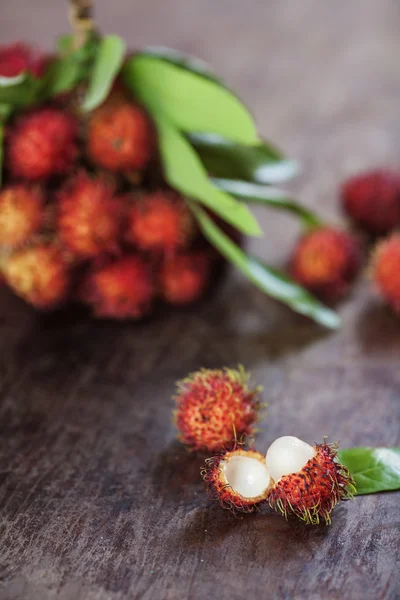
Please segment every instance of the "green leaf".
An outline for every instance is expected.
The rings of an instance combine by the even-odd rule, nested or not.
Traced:
[[[285,159],[281,152],[273,146],[265,141],[261,141],[251,146],[233,142],[219,135],[208,133],[189,133],[188,138],[198,153],[207,171],[215,177],[241,179],[262,184],[275,184],[286,181],[296,175],[299,169],[295,161]]]
[[[15,77],[10,78],[4,77],[0,77],[0,104],[9,104],[13,106],[23,107],[34,102],[38,96],[41,86],[41,80],[33,77],[28,73],[25,72]]]
[[[66,57],[57,59],[51,64],[45,77],[46,77],[45,92],[47,96],[53,96],[74,88],[80,80],[82,71],[81,66],[73,54]]]
[[[284,274],[264,263],[256,257],[249,256],[232,241],[207,215],[200,207],[191,202],[190,206],[196,217],[203,233],[210,243],[214,245],[226,259],[234,265],[260,289],[269,296],[287,305],[296,312],[309,317],[318,323],[332,329],[339,327],[340,319],[336,313],[326,307],[300,286]]]
[[[210,178],[214,185],[228,193],[249,203],[255,203],[265,205],[295,214],[302,220],[305,226],[310,227],[322,226],[322,222],[316,214],[305,208],[300,204],[291,199],[287,193],[279,189],[268,186],[256,184],[239,180]]]
[[[229,91],[214,81],[210,81],[199,75],[185,70],[155,57],[138,55],[130,59],[124,67],[124,79],[127,86],[142,102],[149,110],[153,117],[159,115],[166,117],[182,131],[211,131],[243,144],[253,144],[259,141],[254,122],[248,111],[240,101]]]
[[[204,77],[219,84],[223,84],[222,80],[214,73],[208,63],[196,57],[192,56],[171,48],[160,46],[149,46],[140,51],[137,55],[154,57],[196,74]]]
[[[125,43],[121,38],[115,35],[108,35],[101,39],[90,80],[88,90],[82,105],[83,109],[87,111],[91,111],[102,103],[108,95],[113,83],[121,68],[123,61],[125,50]]]
[[[58,52],[62,54],[66,54],[70,52],[72,50],[73,44],[73,39],[74,39],[72,34],[66,34],[58,37],[56,43],[56,47]]]
[[[9,104],[0,104],[0,123],[5,123],[7,120],[11,115],[13,111],[13,106]]]
[[[4,137],[5,129],[3,124],[0,124],[0,189],[2,185],[3,162],[4,158]]]
[[[338,454],[341,461],[349,470],[356,481],[357,495],[367,494],[400,489],[400,448],[378,448],[359,447],[355,448],[341,450]]]
[[[159,144],[165,176],[169,184],[183,194],[202,203],[240,231],[249,235],[259,235],[261,231],[255,218],[246,206],[212,185],[198,157],[184,136],[179,133],[167,120],[159,118],[155,120],[159,136]]]

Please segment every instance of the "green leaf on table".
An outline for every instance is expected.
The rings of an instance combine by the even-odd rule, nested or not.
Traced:
[[[199,206],[191,203],[191,208],[196,217],[204,235],[212,245],[216,247],[223,256],[236,267],[251,281],[266,294],[290,307],[294,311],[309,317],[318,323],[332,329],[338,328],[340,324],[340,318],[336,313],[322,304],[304,289],[281,272],[263,263],[260,259],[248,255],[231,240],[207,215]]]
[[[340,450],[338,454],[341,461],[349,470],[356,481],[357,495],[360,495],[400,489],[400,448],[378,448],[358,447],[354,448]]]
[[[300,218],[306,227],[314,227],[322,225],[322,222],[317,215],[290,198],[289,194],[279,189],[270,186],[257,184],[240,180],[211,178],[211,180],[217,187],[230,194],[248,203],[253,203],[265,205],[274,208],[292,213]]]
[[[155,57],[137,55],[128,60],[124,68],[124,80],[127,86],[148,109],[152,116],[164,116],[182,131],[211,131],[243,144],[253,144],[259,141],[254,121],[246,108],[236,96],[216,82],[207,79],[195,73],[186,71],[181,68]]]
[[[82,105],[83,109],[87,111],[91,111],[102,103],[108,95],[111,89],[113,83],[121,68],[123,62],[125,51],[125,43],[119,36],[113,35],[109,35],[102,38],[99,43],[98,49],[90,79],[88,89]]]
[[[208,63],[198,58],[168,47],[160,46],[147,46],[137,54],[143,56],[148,56],[157,58],[196,74],[223,85],[222,81],[212,70]]]
[[[280,151],[266,141],[259,141],[253,145],[247,145],[233,142],[220,135],[209,133],[196,133],[188,133],[188,138],[200,157],[207,171],[215,177],[241,179],[262,184],[276,184],[290,179],[298,173],[298,166],[295,161],[286,159]]]
[[[261,231],[255,218],[246,205],[238,201],[221,190],[217,189],[209,180],[208,176],[197,155],[185,137],[178,131],[166,119],[158,118],[156,122],[159,138],[159,145],[165,177],[170,185],[185,195],[202,203],[238,230],[248,235],[260,235]]]

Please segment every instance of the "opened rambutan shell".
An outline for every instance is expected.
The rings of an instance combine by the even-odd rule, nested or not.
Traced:
[[[8,45],[0,46],[0,76],[5,77],[15,77],[26,71],[38,77],[42,75],[47,60],[42,56],[33,48],[23,43],[18,42]]]
[[[205,292],[210,279],[211,267],[211,260],[209,254],[204,251],[198,251],[182,254],[176,254],[165,258],[160,271],[159,279],[161,291],[161,295],[166,302],[175,305],[188,305],[200,299]]]
[[[9,249],[15,249],[27,243],[41,228],[45,219],[45,213],[43,195],[39,188],[30,187],[24,184],[17,184],[4,187],[0,191],[0,246]]]
[[[181,442],[194,450],[214,452],[232,447],[236,440],[253,432],[261,406],[258,397],[259,388],[249,389],[248,384],[249,375],[242,368],[237,369],[209,370],[205,369],[192,373],[185,379],[177,382],[176,409],[174,415]]]
[[[379,289],[380,292],[386,301],[396,312],[400,312],[400,233],[395,233],[380,243],[379,243],[375,251],[372,263],[372,276]]]

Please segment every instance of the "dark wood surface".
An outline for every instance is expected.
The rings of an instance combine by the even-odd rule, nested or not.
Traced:
[[[263,387],[270,414],[255,444],[262,452],[278,435],[293,434],[307,440],[340,440],[342,447],[361,445],[399,445],[400,354],[400,323],[381,305],[366,280],[359,283],[352,298],[341,306],[344,326],[332,335],[272,302],[234,275],[213,298],[196,310],[163,316],[148,324],[130,325],[91,322],[76,314],[41,317],[4,291],[0,296],[0,530],[0,600],[113,600],[129,598],[152,600],[235,600],[240,598],[390,600],[400,597],[399,493],[361,497],[336,510],[332,526],[305,527],[268,512],[237,518],[206,501],[199,478],[200,458],[185,452],[176,440],[171,418],[173,382],[193,369],[243,363]],[[396,0],[323,1],[193,0],[99,2],[98,17],[104,29],[125,35],[135,47],[148,43],[167,44],[208,58],[253,107],[261,130],[303,162],[304,172],[291,188],[301,199],[328,217],[337,218],[336,189],[341,178],[363,167],[400,160],[399,4]],[[50,48],[53,36],[66,30],[63,3],[50,0],[4,0],[1,7],[1,42],[27,37]],[[278,264],[284,261],[298,229],[291,219],[259,211],[267,238],[253,243],[254,249]]]

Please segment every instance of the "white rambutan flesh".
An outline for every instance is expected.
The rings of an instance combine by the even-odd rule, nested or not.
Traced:
[[[292,474],[301,471],[308,461],[315,457],[316,451],[312,446],[296,437],[290,436],[283,436],[274,441],[269,448],[266,455],[266,462],[268,471],[273,480],[277,483],[283,476]]]
[[[223,472],[227,482],[233,490],[242,496],[249,499],[261,496],[269,487],[271,483],[271,478],[265,466],[257,459],[244,456],[232,456],[231,459],[223,464]]]

